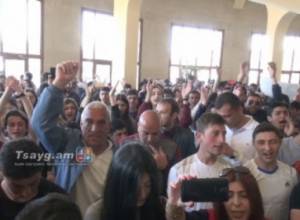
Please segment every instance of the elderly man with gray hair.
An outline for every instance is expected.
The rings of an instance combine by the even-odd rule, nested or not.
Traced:
[[[111,123],[107,107],[103,104],[97,101],[89,103],[84,109],[81,116],[80,125],[80,129],[61,128],[57,124],[57,120],[63,109],[63,91],[66,85],[75,78],[78,70],[78,63],[71,61],[59,63],[56,67],[56,75],[52,85],[46,88],[41,95],[33,114],[31,122],[34,130],[39,139],[49,153],[51,153],[54,160],[54,165],[56,177],[56,183],[68,191],[79,206],[83,215],[88,206],[97,200],[102,194],[106,178],[106,174],[112,158],[113,150],[113,145],[109,138]]]

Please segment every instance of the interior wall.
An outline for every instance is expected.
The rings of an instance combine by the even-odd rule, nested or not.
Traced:
[[[297,15],[294,19],[290,25],[288,32],[288,34],[300,36],[300,15]]]
[[[163,0],[144,0],[142,8],[143,28],[144,28],[143,35],[142,66],[142,78],[152,77],[159,78],[168,78],[171,37],[171,24],[183,24],[205,28],[220,29],[224,30],[224,43],[222,61],[222,65],[224,73],[222,79],[231,79],[236,77],[241,62],[249,59],[249,40],[253,32],[264,32],[266,27],[266,10],[265,6],[259,4],[248,2],[245,4],[245,8],[241,10],[233,9],[233,0]]]
[[[267,15],[265,6],[251,2],[247,2],[242,10],[233,9],[233,0],[163,0],[143,0],[141,12],[141,17],[143,20],[143,31],[142,52],[141,79],[149,77],[160,78],[168,78],[171,37],[171,24],[181,24],[205,28],[219,29],[224,30],[224,41],[223,48],[222,65],[224,73],[221,79],[234,79],[239,69],[239,64],[243,61],[249,59],[250,52],[249,50],[251,34],[255,32],[265,32]],[[81,20],[81,7],[94,9],[105,12],[113,13],[113,0],[46,0],[44,3],[44,33],[43,37],[44,61],[44,70],[48,70],[50,66],[54,66],[58,61],[74,59],[80,60]],[[298,16],[291,25],[289,32],[300,33],[300,16]]]

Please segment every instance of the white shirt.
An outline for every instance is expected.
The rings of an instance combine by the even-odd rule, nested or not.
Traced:
[[[220,158],[212,165],[208,165],[201,162],[196,153],[190,156],[176,164],[170,169],[168,180],[168,194],[169,192],[171,183],[177,181],[177,179],[181,176],[186,175],[190,175],[197,178],[214,178],[219,177],[220,174],[223,169],[230,167],[230,165],[226,162]],[[202,202],[204,203],[195,203],[193,207],[187,208],[186,207],[186,211],[196,211],[202,209],[208,209],[212,208],[212,203],[206,203]]]
[[[109,142],[109,147],[102,153],[95,158],[91,164],[87,166],[81,174],[76,182],[74,187],[71,192],[71,196],[79,207],[83,215],[84,215],[88,207],[103,195],[103,192],[107,174],[112,158],[113,153],[112,148],[112,144],[113,143]]]
[[[297,176],[296,170],[288,165],[281,162],[277,161],[278,168],[275,172],[270,174],[263,172],[259,170],[256,164],[254,158],[245,164],[249,169],[255,178],[258,184],[263,200],[264,209],[266,218],[274,220],[288,220],[288,215],[289,211],[288,207],[289,203],[289,197],[292,190],[298,181]]]
[[[227,125],[226,128],[226,143],[230,145],[237,154],[237,158],[243,163],[255,157],[256,152],[255,148],[252,143],[252,135],[254,130],[258,124],[258,122],[254,120],[251,116],[247,116],[245,117],[249,118],[248,122],[240,128],[238,129],[230,129]]]

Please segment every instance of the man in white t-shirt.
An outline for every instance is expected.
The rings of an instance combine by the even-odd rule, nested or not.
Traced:
[[[218,177],[220,173],[224,168],[231,166],[219,157],[222,153],[223,147],[225,140],[225,135],[226,131],[224,126],[225,122],[223,118],[217,114],[211,113],[206,113],[198,119],[196,123],[197,129],[195,136],[196,145],[200,145],[198,152],[190,156],[176,164],[172,167],[169,173],[168,184],[168,193],[170,189],[170,184],[177,181],[181,176],[191,176],[199,178],[209,178]],[[212,208],[212,203],[196,203],[191,207],[186,208],[186,211],[197,211],[201,209],[207,209]]]
[[[262,195],[264,208],[266,218],[274,220],[288,220],[288,212],[289,198],[291,191],[298,181],[296,170],[288,165],[277,160],[278,153],[281,142],[281,132],[276,127],[269,123],[262,123],[253,131],[253,143],[257,152],[257,156],[245,164],[249,169],[256,179],[257,181]]]
[[[239,160],[243,163],[250,159],[254,158],[255,154],[255,149],[252,144],[252,134],[255,128],[259,124],[252,117],[244,114],[242,105],[238,97],[231,93],[224,93],[217,97],[215,104],[215,108],[217,113],[223,117],[226,122],[226,142],[233,150],[232,156],[236,156],[238,160]]]

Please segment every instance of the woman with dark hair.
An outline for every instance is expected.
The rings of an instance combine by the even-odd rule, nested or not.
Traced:
[[[175,183],[172,183],[166,210],[167,216],[167,220],[190,220],[194,219],[203,220],[265,220],[262,199],[262,197],[256,180],[247,168],[240,166],[239,167],[229,168],[224,169],[220,176],[227,179],[229,182],[229,198],[226,202],[214,204],[214,210],[207,210],[207,215],[205,216],[202,211],[201,217],[195,213],[184,213],[184,209],[178,205],[179,203],[181,183],[183,179],[189,179],[192,177],[183,177]]]
[[[229,182],[229,200],[221,204],[216,204],[216,213],[217,219],[222,220],[265,220],[262,198],[258,185],[254,177],[246,167],[239,167],[224,169],[221,176],[227,178]]]
[[[123,121],[126,125],[126,130],[127,128],[128,135],[134,134],[136,131],[136,121],[130,116],[129,111],[129,103],[126,96],[122,94],[118,94],[116,97],[115,94],[116,86],[119,84],[117,83],[111,90],[109,94],[111,106],[111,115],[112,120],[119,119]]]
[[[131,142],[119,148],[113,157],[112,162],[107,175],[106,184],[104,191],[104,196],[95,203],[90,206],[87,211],[85,216],[85,220],[164,220],[164,211],[161,204],[159,194],[159,172],[152,156],[141,143]]]

